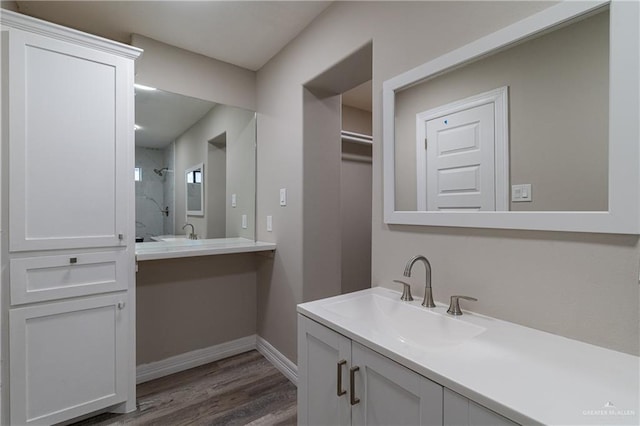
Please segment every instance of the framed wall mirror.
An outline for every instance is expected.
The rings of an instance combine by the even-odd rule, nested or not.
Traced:
[[[640,71],[639,38],[640,8],[637,2],[614,1],[567,2],[556,5],[384,82],[383,91],[384,205],[385,223],[398,224],[639,234],[640,228],[640,182],[639,79]]]
[[[244,238],[255,241],[255,226],[256,114],[252,111],[168,92],[136,84],[136,149],[135,153],[136,181],[136,241],[171,241],[186,237],[182,226],[191,222],[199,239],[228,238]]]

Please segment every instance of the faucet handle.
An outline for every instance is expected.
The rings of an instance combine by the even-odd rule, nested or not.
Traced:
[[[410,284],[400,280],[393,280],[393,282],[399,283],[403,285],[403,292],[401,298],[402,301],[412,301],[414,300],[411,294]]]
[[[479,301],[476,298],[467,296],[459,295],[455,295],[450,297],[450,304],[447,313],[453,315],[461,315],[463,314],[460,308],[459,303],[459,299],[462,299],[472,301]]]

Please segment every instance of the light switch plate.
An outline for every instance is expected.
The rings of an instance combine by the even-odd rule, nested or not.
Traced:
[[[244,214],[242,216],[242,227],[243,229],[247,229],[247,216],[248,215]]]
[[[286,188],[281,188],[280,191],[280,202],[279,200],[280,206],[286,206],[287,204],[287,192]]]
[[[270,215],[268,215],[267,218],[267,230],[268,232],[272,232],[273,228],[272,220],[272,216]]]
[[[237,205],[237,194],[232,194],[231,197],[231,206],[235,208]]]
[[[517,185],[512,185],[512,189],[511,198],[512,202],[532,202],[532,189],[531,191],[532,185],[530,184],[521,184]]]

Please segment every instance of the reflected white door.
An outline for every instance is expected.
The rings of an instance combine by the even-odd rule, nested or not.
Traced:
[[[431,211],[456,210],[495,210],[495,143],[494,104],[490,103],[426,121],[425,130],[427,142],[426,156],[427,210]]]

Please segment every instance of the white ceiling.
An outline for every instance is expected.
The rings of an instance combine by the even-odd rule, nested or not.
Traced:
[[[331,1],[101,1],[17,1],[18,12],[124,43],[129,43],[131,34],[135,33],[194,52],[255,71],[260,68],[294,38],[316,17],[330,5]]]
[[[151,91],[136,89],[135,94],[135,107],[136,125],[140,127],[135,132],[135,144],[140,147],[155,148],[163,148],[173,141],[187,130],[216,105],[215,103],[159,90]]]

